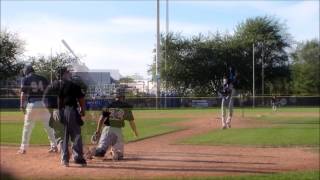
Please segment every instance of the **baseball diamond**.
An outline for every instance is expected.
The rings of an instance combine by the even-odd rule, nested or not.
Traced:
[[[315,0],[275,1],[261,0],[257,1],[189,0],[118,1],[114,0],[100,1],[1,1],[0,56],[0,180],[32,179],[91,180],[113,179],[198,180],[248,180],[320,180],[320,46],[319,35],[320,1]]]

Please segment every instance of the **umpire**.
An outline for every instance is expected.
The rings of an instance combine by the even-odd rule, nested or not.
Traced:
[[[61,118],[60,117],[59,113],[62,112],[62,107],[59,107],[59,94],[61,90],[63,85],[63,81],[62,77],[64,73],[68,69],[64,68],[59,68],[57,72],[56,73],[56,77],[57,79],[52,82],[46,89],[43,96],[43,101],[50,113],[51,117],[50,116],[49,126],[54,129],[54,133],[58,147],[59,151],[61,152],[64,133],[64,127],[59,118]]]
[[[83,124],[82,118],[85,114],[84,103],[85,105],[84,98],[84,94],[81,90],[80,86],[71,81],[71,75],[70,71],[66,68],[62,68],[59,73],[62,74],[63,84],[61,89],[59,93],[59,107],[62,108],[60,113],[61,117],[60,118],[64,126],[64,134],[62,146],[61,157],[61,162],[63,166],[68,167],[69,165],[69,160],[70,156],[68,151],[69,137],[71,138],[72,143],[72,147],[74,162],[75,164],[79,164],[85,167],[87,163],[83,157],[83,146],[81,134],[81,127]]]

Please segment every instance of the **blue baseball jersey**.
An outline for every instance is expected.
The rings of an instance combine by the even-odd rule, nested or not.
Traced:
[[[229,71],[228,78],[228,83],[235,83],[236,81],[236,74],[234,69],[230,69]]]
[[[228,83],[225,84],[224,83],[220,92],[224,98],[229,97],[231,94],[231,90]]]
[[[41,101],[42,99],[43,94],[45,90],[48,85],[48,83],[47,79],[39,75],[32,73],[22,79],[21,84],[21,91],[25,93],[28,102]]]

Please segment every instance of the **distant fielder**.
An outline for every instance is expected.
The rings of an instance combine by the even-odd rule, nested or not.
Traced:
[[[30,138],[33,128],[35,124],[35,120],[42,120],[50,142],[50,147],[49,152],[57,152],[57,146],[56,141],[54,135],[54,130],[49,127],[49,123],[50,115],[48,111],[44,106],[42,100],[42,96],[44,91],[48,84],[48,82],[45,78],[34,73],[34,68],[30,65],[24,66],[23,72],[24,76],[21,83],[20,109],[24,112],[24,125],[22,135],[22,142],[18,154],[25,154],[26,150],[29,145]]]
[[[277,109],[277,100],[276,96],[272,96],[271,100],[272,110],[275,112]]]
[[[235,94],[234,84],[236,83],[236,73],[234,69],[230,67],[229,68],[228,76],[223,78],[223,84],[222,88],[220,92],[222,96],[221,111],[222,129],[231,128],[231,124],[233,113],[233,97]],[[228,113],[228,117],[227,115]]]

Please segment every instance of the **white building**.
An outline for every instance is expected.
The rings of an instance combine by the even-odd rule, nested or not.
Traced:
[[[83,82],[88,86],[87,93],[88,97],[100,97],[111,96],[115,90],[115,84],[121,77],[119,70],[113,69],[89,69],[84,65],[78,65],[80,64],[72,66],[74,67],[74,75],[80,77]]]

